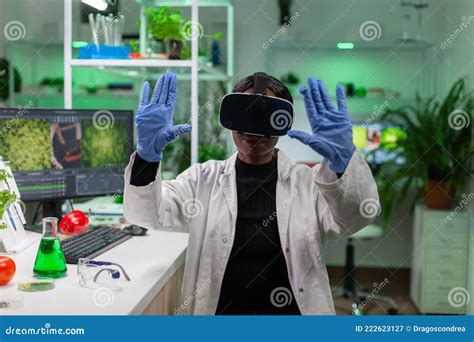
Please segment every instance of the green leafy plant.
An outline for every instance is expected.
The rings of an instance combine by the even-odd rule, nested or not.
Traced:
[[[135,39],[129,41],[129,45],[133,53],[138,53],[140,52],[139,47],[139,41]]]
[[[183,44],[182,50],[179,54],[179,59],[188,59],[191,57],[191,53],[188,40],[186,38],[186,32],[192,27],[185,25],[188,24],[179,10],[170,8],[169,6],[161,6],[159,7],[149,7],[145,9],[145,14],[147,18],[147,29],[156,40],[165,42],[176,41]],[[205,34],[200,31],[200,38],[209,38],[215,40],[220,40],[223,36],[223,32],[217,32],[213,34]],[[135,43],[130,41],[130,45],[135,53]],[[140,21],[137,22],[137,27],[140,27]]]
[[[300,78],[295,74],[291,72],[289,72],[281,77],[281,81],[285,84],[292,85],[298,85],[300,82]]]
[[[9,92],[10,88],[9,84],[10,76],[9,78],[10,66],[10,62],[6,59],[0,57],[0,100],[7,100],[9,97]],[[21,91],[22,79],[17,69],[13,67],[14,79],[14,92],[17,93]]]
[[[183,46],[181,51],[180,58],[184,60],[192,58],[191,57],[191,51],[190,47],[185,45],[186,46]]]
[[[416,106],[404,106],[394,110],[389,108],[381,117],[381,121],[403,126],[406,134],[397,141],[398,147],[394,160],[382,165],[376,177],[378,183],[380,196],[382,203],[384,223],[386,227],[393,209],[412,197],[411,207],[425,193],[431,180],[444,181],[448,189],[455,189],[457,197],[461,194],[473,171],[471,159],[474,151],[471,128],[474,100],[472,91],[468,91],[465,79],[459,79],[454,84],[443,101],[439,103],[435,98],[423,101],[416,95]],[[394,141],[381,141],[382,148],[393,148]],[[401,157],[405,162],[399,163]]]
[[[295,74],[291,72],[288,72],[288,73],[282,76],[281,79],[282,83],[286,85],[291,95],[297,93],[297,89],[299,84],[300,84],[300,78]]]
[[[223,33],[221,32],[217,32],[213,34],[212,37],[214,40],[218,40],[222,39],[223,35]]]
[[[1,190],[0,193],[0,229],[4,229],[8,227],[1,220],[5,211],[11,203],[12,204],[17,199],[16,194],[8,190]],[[11,175],[6,172],[7,171],[2,169],[1,171],[0,169],[0,183],[3,182],[7,182],[7,178],[11,178]]]
[[[157,8],[151,7],[145,8],[145,14],[147,18],[147,25],[149,32],[151,32],[154,38],[158,40],[169,41],[171,40],[182,41],[183,38],[181,30],[181,26],[184,20],[179,10],[170,8],[169,6],[161,6]]]

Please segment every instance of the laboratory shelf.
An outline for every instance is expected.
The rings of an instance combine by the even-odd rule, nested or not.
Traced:
[[[142,79],[156,80],[161,76],[167,66],[159,66],[157,70],[150,70],[150,68],[144,70],[133,68],[134,69],[107,67],[100,67],[99,70],[112,74],[132,78],[143,80]],[[225,71],[216,68],[204,66],[199,66],[198,77],[199,81],[231,81],[231,76],[227,75]],[[172,70],[176,73],[178,80],[188,81],[192,79],[192,75],[189,72],[189,68],[179,68]]]
[[[71,66],[88,67],[98,67],[102,66],[107,67],[192,67],[192,60],[176,60],[154,59],[73,59],[69,62]]]
[[[188,7],[192,6],[192,0],[177,0],[173,1],[151,0],[136,0],[137,3],[143,6],[159,6],[182,7]],[[232,1],[228,0],[213,0],[209,1],[201,0],[199,2],[199,7],[228,7],[232,6]]]
[[[140,16],[139,43],[141,56],[146,56],[149,36],[147,29],[146,7],[152,6],[191,7],[191,23],[199,23],[199,8],[205,7],[209,8],[216,7],[221,7],[226,9],[227,35],[226,44],[227,48],[225,69],[203,66],[199,62],[199,39],[191,39],[191,58],[187,60],[141,59],[76,59],[72,53],[73,9],[73,0],[64,0],[64,108],[72,108],[74,94],[72,85],[73,69],[80,67],[95,67],[101,70],[133,78],[138,77],[142,79],[152,79],[157,78],[164,68],[173,68],[179,79],[190,80],[190,92],[191,122],[193,128],[191,135],[191,161],[195,164],[198,160],[198,135],[199,131],[198,122],[199,109],[198,96],[198,82],[202,80],[211,81],[226,81],[228,91],[232,90],[233,62],[234,30],[234,13],[232,1],[228,0],[177,0],[171,1],[149,0],[135,0],[140,7]],[[192,25],[192,36],[198,36],[199,30],[199,25]]]

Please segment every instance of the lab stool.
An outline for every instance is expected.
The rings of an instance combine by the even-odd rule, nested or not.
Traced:
[[[348,238],[346,248],[346,257],[344,275],[344,283],[343,287],[333,287],[332,292],[333,298],[346,298],[351,300],[352,310],[352,315],[363,315],[363,308],[359,305],[369,296],[371,300],[382,301],[388,303],[390,307],[386,312],[390,315],[396,315],[398,312],[398,306],[394,300],[391,297],[369,292],[365,290],[356,288],[354,274],[355,269],[354,262],[354,250],[353,239],[360,239],[358,240],[380,238],[384,233],[382,227],[375,225],[368,225]]]

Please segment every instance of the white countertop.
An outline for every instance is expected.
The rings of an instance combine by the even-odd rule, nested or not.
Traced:
[[[115,262],[124,267],[131,279],[121,291],[104,291],[100,293],[97,289],[84,288],[79,285],[76,265],[68,265],[67,277],[56,280],[54,289],[43,292],[24,292],[17,290],[18,281],[30,279],[33,275],[33,267],[41,235],[32,233],[37,239],[34,245],[21,253],[10,257],[15,261],[17,269],[16,274],[11,283],[6,286],[0,287],[0,300],[12,298],[23,302],[21,307],[7,310],[0,310],[0,314],[9,315],[134,315],[141,314],[176,271],[184,263],[188,239],[188,234],[164,232],[148,230],[148,235],[143,237],[134,237],[98,256],[94,259]]]

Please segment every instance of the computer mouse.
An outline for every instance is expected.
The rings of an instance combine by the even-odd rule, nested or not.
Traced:
[[[134,225],[132,225],[127,227],[123,229],[127,231],[128,231],[130,235],[135,236],[143,236],[147,234],[148,229],[140,226]]]

